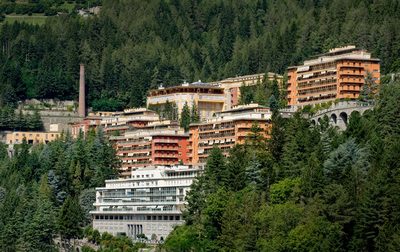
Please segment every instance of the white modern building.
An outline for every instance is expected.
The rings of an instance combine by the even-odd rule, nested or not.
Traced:
[[[96,201],[94,205],[96,209],[91,212],[93,219],[93,228],[99,230],[101,233],[106,232],[116,235],[126,235],[135,239],[143,235],[149,239],[154,238],[161,240],[165,239],[175,226],[183,223],[182,212],[186,203],[185,198],[193,181],[203,168],[190,166],[152,166],[132,171],[132,178],[126,179],[106,180],[106,187],[96,188]]]

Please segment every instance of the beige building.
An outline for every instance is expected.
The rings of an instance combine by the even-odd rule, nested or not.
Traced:
[[[18,144],[22,143],[23,139],[25,138],[28,144],[32,144],[47,143],[55,140],[61,136],[61,132],[40,132],[26,131],[28,132],[22,131],[14,131],[16,132],[11,132],[7,133],[6,138],[6,143],[9,144]]]
[[[211,83],[213,85],[219,86],[224,89],[225,97],[225,103],[224,110],[228,110],[239,104],[240,100],[240,87],[245,86],[253,86],[263,82],[265,75],[264,73],[258,73],[260,74],[246,75],[242,76],[232,77]],[[268,74],[268,80],[271,81],[276,79],[281,87],[283,80],[283,76],[270,72]]]
[[[186,102],[190,108],[194,104],[197,106],[201,120],[212,117],[215,113],[223,110],[225,99],[224,90],[225,89],[200,82],[190,83],[185,83],[179,86],[165,88],[161,87],[155,90],[150,90],[147,99],[147,107],[154,109],[163,109],[166,103],[168,102],[175,104],[177,111],[179,117]]]

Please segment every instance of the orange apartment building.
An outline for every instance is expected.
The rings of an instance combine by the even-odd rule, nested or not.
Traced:
[[[112,141],[117,152],[117,156],[121,159],[122,163],[120,177],[128,177],[131,175],[131,171],[137,168],[153,165],[176,165],[181,163],[186,164],[187,162],[187,155],[188,135],[178,126],[177,122],[165,121],[159,122],[150,123],[145,127],[131,131],[127,131],[121,136],[110,136],[110,141]]]
[[[293,66],[288,68],[288,78],[287,95],[288,105],[295,106],[301,106],[331,101],[338,99],[357,99],[362,89],[365,82],[365,78],[369,72],[378,85],[380,82],[380,60],[372,57],[366,50],[359,49],[354,46],[348,46],[344,47],[331,49],[328,53],[318,55],[311,59],[306,61],[300,66]]]
[[[242,76],[232,77],[215,82],[210,84],[216,85],[224,89],[225,97],[225,103],[224,110],[228,110],[238,105],[240,101],[240,89],[243,85],[248,86],[253,86],[264,81],[265,75],[264,73],[258,73],[260,74],[246,75]],[[269,82],[276,79],[281,86],[283,80],[283,76],[270,72],[267,74]]]
[[[218,113],[215,118],[209,119],[200,123],[190,125],[189,140],[189,153],[188,162],[194,164],[205,163],[208,156],[214,145],[218,146],[223,152],[226,157],[229,153],[229,150],[236,144],[243,144],[246,140],[251,132],[251,128],[255,122],[262,129],[261,133],[266,137],[270,136],[271,122],[271,116],[272,114],[269,108],[259,106],[258,104],[250,104],[248,105],[238,106],[230,110]]]
[[[132,129],[145,127],[147,125],[151,122],[158,121],[159,117],[156,112],[148,110],[145,108],[137,108],[135,109],[126,109],[121,112],[101,112],[91,113],[86,117],[82,121],[71,124],[71,132],[72,136],[76,138],[81,130],[85,134],[92,129],[96,129],[101,126],[106,135],[120,135],[127,131]]]

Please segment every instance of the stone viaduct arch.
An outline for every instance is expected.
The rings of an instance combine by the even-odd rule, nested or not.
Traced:
[[[350,116],[353,112],[357,112],[362,115],[365,111],[372,109],[372,104],[362,103],[353,101],[351,102],[340,102],[332,106],[328,109],[322,110],[317,113],[310,118],[311,124],[315,125],[319,124],[320,120],[326,115],[330,120],[330,125],[338,126],[340,130],[345,130],[349,121]]]

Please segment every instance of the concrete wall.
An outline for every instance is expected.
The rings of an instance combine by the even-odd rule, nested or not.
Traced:
[[[54,131],[62,132],[63,131],[65,132],[70,131],[70,123],[77,122],[82,120],[82,116],[80,118],[77,112],[73,112],[61,110],[38,110],[39,113],[43,122],[45,131],[47,132]],[[29,110],[22,110],[23,114],[33,114],[34,112],[35,111]],[[20,113],[17,110],[16,113]]]
[[[100,233],[107,232],[116,235],[119,233],[125,233],[129,237],[135,238],[135,234],[141,233],[145,234],[149,240],[153,234],[157,235],[158,240],[162,237],[165,239],[172,230],[173,230],[174,226],[183,224],[183,220],[177,221],[161,221],[129,220],[99,220],[93,219],[93,228],[99,230]],[[135,227],[141,227],[141,229],[135,231]]]

